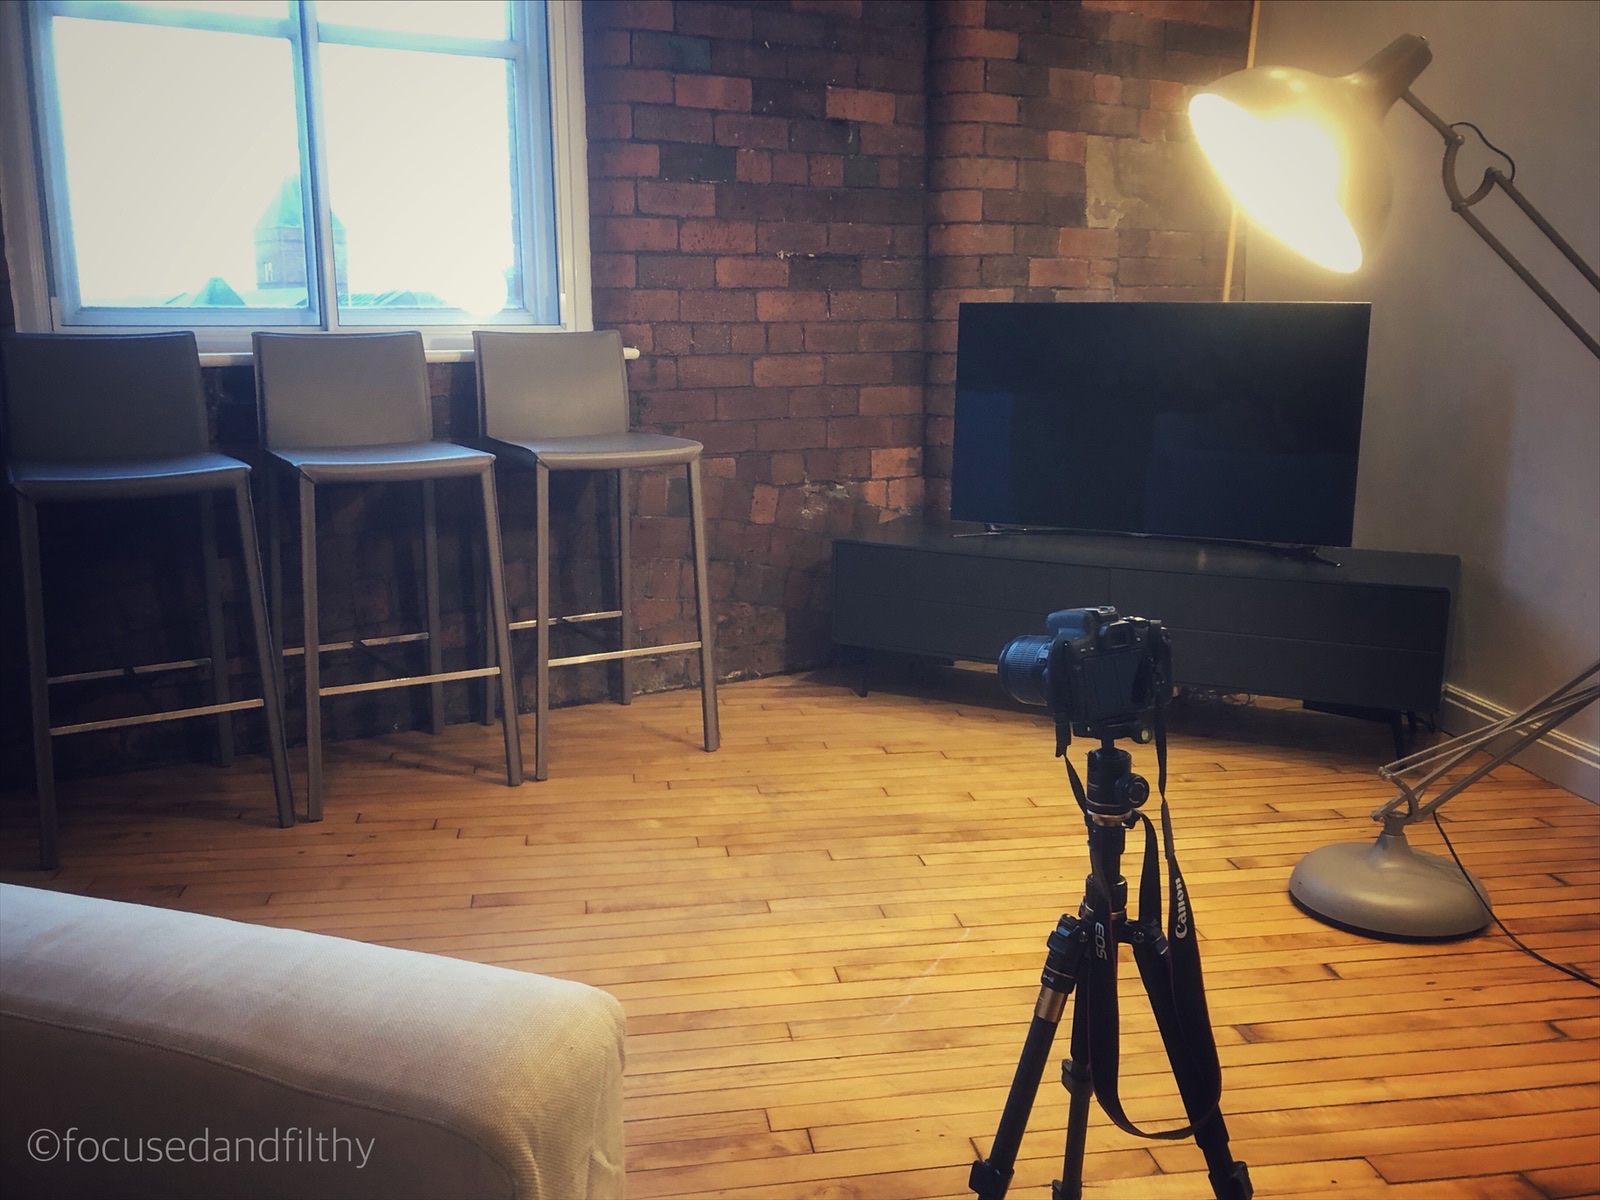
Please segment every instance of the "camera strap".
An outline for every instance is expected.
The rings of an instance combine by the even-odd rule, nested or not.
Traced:
[[[1194,1135],[1220,1112],[1221,1069],[1204,994],[1200,957],[1191,905],[1177,860],[1166,796],[1166,741],[1163,714],[1158,706],[1154,718],[1164,857],[1168,863],[1169,919],[1163,935],[1160,866],[1154,824],[1142,813],[1133,814],[1146,830],[1137,919],[1127,924],[1120,937],[1129,942],[1190,1123],[1176,1129],[1152,1132],[1140,1129],[1126,1115],[1118,1094],[1119,1028],[1115,937],[1096,935],[1090,949],[1101,969],[1089,972],[1076,1000],[1075,1021],[1087,1021],[1089,1058],[1096,1097],[1109,1118],[1124,1131],[1149,1140],[1178,1140]],[[1089,891],[1087,919],[1091,930],[1116,930],[1109,909],[1112,880],[1104,878],[1103,864],[1091,863],[1100,883]],[[1076,799],[1087,813],[1087,795],[1069,759],[1066,764]]]

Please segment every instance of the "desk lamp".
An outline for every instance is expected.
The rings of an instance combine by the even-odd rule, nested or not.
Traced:
[[[1404,34],[1351,74],[1338,78],[1282,67],[1255,67],[1226,76],[1194,95],[1187,111],[1198,142],[1240,207],[1264,230],[1313,262],[1341,274],[1356,271],[1387,216],[1392,191],[1380,123],[1397,100],[1403,101],[1439,133],[1445,142],[1443,185],[1455,211],[1598,358],[1600,344],[1470,209],[1496,189],[1502,191],[1598,291],[1600,278],[1518,190],[1509,175],[1490,167],[1476,190],[1466,194],[1456,180],[1457,156],[1466,139],[1453,124],[1446,123],[1408,90],[1433,58],[1423,38]],[[1483,928],[1493,916],[1486,890],[1461,864],[1410,848],[1405,827],[1434,815],[1447,800],[1600,697],[1600,660],[1578,676],[1517,714],[1383,767],[1379,776],[1400,786],[1401,794],[1371,814],[1383,828],[1375,843],[1327,846],[1305,855],[1290,877],[1290,895],[1303,909],[1334,924],[1382,937],[1432,939],[1467,936]],[[1489,760],[1428,799],[1423,792],[1484,748]]]

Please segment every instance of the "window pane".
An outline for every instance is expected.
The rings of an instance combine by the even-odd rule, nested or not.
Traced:
[[[53,22],[62,147],[79,299],[85,307],[185,306],[212,309],[307,307],[304,222],[298,187],[299,157],[292,59],[288,42],[279,39],[58,17]]]
[[[502,0],[403,0],[377,4],[369,0],[320,0],[317,9],[319,23],[346,25],[384,31],[504,40],[509,37],[509,4]]]
[[[138,7],[161,9],[183,13],[206,14],[223,14],[231,16],[261,17],[281,20],[288,16],[290,0],[138,0]]]
[[[321,51],[331,208],[346,230],[347,245],[340,249],[340,306],[367,310],[367,320],[379,317],[382,307],[438,309],[442,321],[461,321],[461,312],[486,316],[522,302],[516,250],[510,65],[505,60],[324,44]],[[348,312],[340,319],[360,323],[362,314]]]

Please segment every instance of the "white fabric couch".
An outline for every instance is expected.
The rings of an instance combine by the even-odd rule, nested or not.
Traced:
[[[0,884],[0,1193],[8,1197],[505,1197],[567,1199],[622,1196],[623,1014],[616,999],[590,986],[489,966],[307,933]]]

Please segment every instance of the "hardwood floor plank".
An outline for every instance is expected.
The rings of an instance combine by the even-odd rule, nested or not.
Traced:
[[[761,1200],[933,1200],[965,1196],[968,1165],[994,1135],[1038,992],[1047,936],[1084,897],[1085,831],[1042,714],[978,700],[972,684],[858,696],[828,673],[736,683],[721,689],[722,749],[699,750],[699,693],[678,692],[552,713],[552,778],[505,788],[498,732],[474,724],[329,745],[325,821],[277,830],[265,763],[245,758],[229,771],[198,764],[62,784],[61,869],[35,872],[31,798],[0,796],[0,878],[428,951],[591,982],[623,1000],[629,1033],[625,1094],[630,1196]],[[1179,706],[1172,721],[1170,809],[1199,937],[1235,1155],[1250,1163],[1257,1196],[1333,1200],[1527,1200],[1600,1195],[1600,993],[1535,962],[1496,930],[1453,944],[1377,942],[1317,922],[1295,908],[1285,886],[1294,864],[1318,846],[1373,840],[1372,811],[1394,793],[1374,772],[1392,751],[1381,729],[1266,703],[1256,708]],[[1513,767],[1501,767],[1443,809],[1444,826],[1514,932],[1549,957],[1600,970],[1600,810]],[[1198,1200],[1211,1192],[1195,1145],[1133,1140],[1092,1107],[1084,1175],[1087,1200]],[[1135,1119],[1159,1125],[1180,1113],[1171,1071],[1127,953],[1121,964],[1121,1090]],[[1010,1194],[1039,1196],[1059,1172],[1067,1104],[1052,1062],[1040,1087]],[[1416,849],[1447,853],[1431,824],[1409,831]],[[1142,837],[1133,837],[1121,870],[1137,881]],[[1136,768],[1154,778],[1154,753],[1135,746]],[[1053,1051],[1066,1054],[1070,1020]]]

